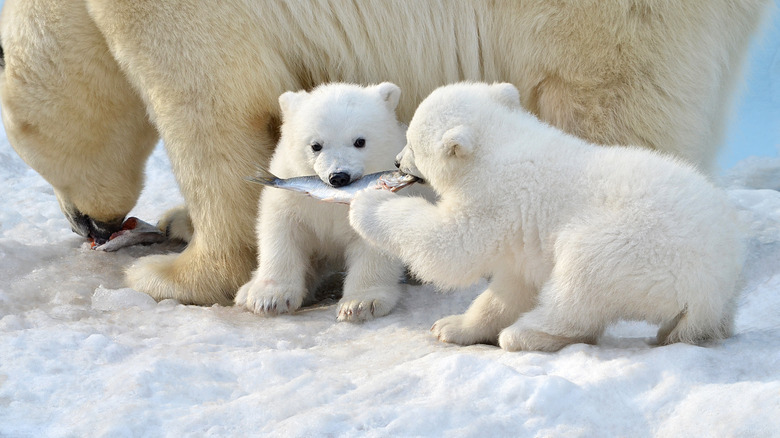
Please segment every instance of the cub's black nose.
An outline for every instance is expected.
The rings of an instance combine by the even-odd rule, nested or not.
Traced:
[[[329,178],[329,183],[334,187],[342,187],[350,183],[350,175],[346,173],[342,172],[338,172],[330,175]]]
[[[395,167],[400,169],[400,162],[399,160],[395,160],[394,163]]]

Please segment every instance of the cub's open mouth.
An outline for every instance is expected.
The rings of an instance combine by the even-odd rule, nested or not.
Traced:
[[[426,183],[425,179],[415,175],[407,173],[405,173],[402,171],[400,172],[404,175],[410,176],[414,178],[413,182],[419,184],[424,184]]]

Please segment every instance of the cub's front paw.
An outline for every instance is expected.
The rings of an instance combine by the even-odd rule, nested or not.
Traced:
[[[400,292],[395,289],[390,288],[385,290],[377,290],[360,294],[346,295],[340,300],[338,308],[338,321],[343,322],[361,322],[387,315],[394,307],[397,303],[399,298]]]
[[[351,207],[366,208],[375,207],[370,210],[374,210],[378,205],[397,196],[395,193],[388,190],[380,189],[367,189],[357,192],[350,204]]]
[[[253,279],[240,288],[235,300],[235,306],[245,307],[249,310],[259,315],[270,316],[292,312],[298,309],[301,305],[305,296],[305,290],[290,285],[280,284],[272,280],[264,279]]]
[[[376,234],[373,232],[382,226],[378,221],[379,217],[377,210],[383,203],[398,196],[387,190],[366,189],[359,192],[351,202],[349,216],[351,225],[363,236]]]
[[[431,329],[431,331],[440,341],[462,345],[471,345],[479,343],[495,343],[496,339],[485,331],[483,326],[476,324],[472,324],[464,314],[459,315],[454,315],[443,318],[435,322]]]

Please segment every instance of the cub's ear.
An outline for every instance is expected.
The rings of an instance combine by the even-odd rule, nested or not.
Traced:
[[[493,98],[502,104],[512,109],[516,109],[521,107],[519,91],[512,83],[495,83],[490,86],[490,92]]]
[[[280,95],[278,99],[282,114],[283,119],[288,115],[295,111],[295,110],[303,100],[309,93],[305,91],[292,92],[294,91],[287,91]]]
[[[392,111],[396,109],[400,99],[401,90],[398,86],[393,83],[389,82],[383,82],[373,87],[379,94],[383,101],[385,101],[388,108]]]
[[[444,155],[448,157],[453,157],[463,158],[469,156],[473,152],[474,146],[474,137],[471,129],[467,126],[463,125],[459,125],[446,131],[442,136],[441,141],[441,149]]]

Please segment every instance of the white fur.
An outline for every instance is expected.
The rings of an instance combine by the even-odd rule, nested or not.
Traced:
[[[158,137],[163,140],[187,208],[165,218],[163,226],[192,241],[182,254],[144,258],[128,269],[128,285],[158,299],[169,298],[192,304],[231,303],[238,287],[248,281],[256,259],[253,225],[260,188],[245,181],[256,163],[268,163],[278,139],[279,97],[285,90],[311,89],[323,82],[345,81],[365,84],[392,81],[405,90],[397,108],[401,121],[407,122],[421,99],[439,85],[465,80],[512,82],[519,89],[522,104],[546,122],[598,144],[632,144],[675,154],[706,170],[713,164],[749,42],[771,0],[566,0],[485,1],[481,0],[368,1],[234,0],[5,0],[0,21],[0,35],[7,65],[0,75],[3,120],[9,140],[22,158],[52,184],[71,223],[81,216],[117,226],[133,206],[142,188],[144,163]],[[84,234],[84,223],[73,226]]]
[[[359,237],[347,222],[348,206],[326,203],[289,191],[268,189],[261,196],[257,226],[259,241],[258,268],[249,282],[239,289],[234,303],[260,314],[269,315],[291,312],[299,308],[320,279],[323,265],[315,262],[326,259],[348,270],[338,311],[338,319],[342,321],[359,321],[386,315],[395,305],[399,297],[403,268],[400,262]],[[286,92],[279,98],[283,116],[282,135],[270,165],[271,172],[283,178],[316,174],[326,183],[334,172],[348,173],[353,180],[363,175],[393,168],[394,157],[405,145],[405,128],[396,120],[395,111],[400,95],[400,89],[390,82],[366,88],[347,84],[328,84],[320,86],[310,92]],[[365,139],[365,146],[358,148],[353,145],[358,138]],[[316,142],[322,149],[314,152],[311,147]]]
[[[399,156],[401,169],[425,178],[441,197],[435,205],[425,200],[401,198],[391,193],[364,191],[353,201],[349,220],[363,237],[399,256],[419,278],[444,287],[464,286],[484,276],[492,276],[489,287],[464,314],[438,320],[432,330],[441,340],[462,344],[497,342],[503,349],[554,351],[574,342],[595,342],[608,325],[619,320],[641,320],[660,325],[659,343],[692,342],[726,337],[731,333],[737,284],[744,256],[735,216],[723,193],[691,166],[661,154],[637,148],[596,146],[545,124],[520,107],[517,92],[511,84],[457,84],[436,89],[418,108],[407,131],[408,144]]]

